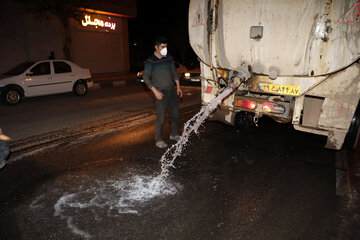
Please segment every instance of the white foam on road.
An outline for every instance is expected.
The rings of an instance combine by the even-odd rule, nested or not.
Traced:
[[[91,234],[85,230],[80,226],[76,225],[74,218],[78,218],[86,214],[86,221],[90,221],[88,214],[92,214],[93,221],[100,221],[104,215],[110,217],[116,217],[122,214],[134,214],[141,215],[141,206],[152,199],[159,197],[163,197],[173,195],[183,187],[178,184],[173,183],[167,178],[165,178],[161,175],[153,176],[137,175],[133,175],[120,180],[111,179],[104,181],[96,181],[95,186],[84,188],[84,186],[79,186],[77,191],[70,193],[63,194],[57,201],[54,206],[54,216],[59,217],[66,220],[68,228],[74,233],[85,238],[92,238]]]
[[[87,239],[92,238],[92,236],[88,233],[80,229],[74,224],[73,223],[73,217],[68,217],[67,222],[68,227],[76,234],[81,236]]]

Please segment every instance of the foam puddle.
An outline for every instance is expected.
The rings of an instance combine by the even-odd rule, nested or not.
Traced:
[[[117,217],[123,214],[132,214],[141,215],[138,209],[148,201],[157,197],[163,197],[173,195],[181,189],[181,185],[171,182],[162,175],[153,176],[137,175],[133,175],[121,180],[115,180],[97,181],[93,187],[85,189],[79,185],[80,190],[69,194],[65,194],[57,200],[54,206],[54,215],[66,220],[68,228],[74,233],[85,238],[92,238],[91,234],[84,230],[74,223],[80,221],[75,221],[77,217],[90,215],[95,221],[99,221],[104,217]],[[38,205],[33,202],[29,207]],[[87,221],[91,220],[86,217]]]

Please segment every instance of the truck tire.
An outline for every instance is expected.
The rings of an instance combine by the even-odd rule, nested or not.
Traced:
[[[254,113],[249,112],[245,111],[240,111],[242,112],[238,112],[235,117],[234,125],[238,130],[242,130],[251,129],[255,127],[254,120]]]
[[[345,138],[343,148],[347,150],[352,150],[356,148],[358,141],[359,143],[360,133],[360,100],[356,110],[352,120],[351,123],[349,130]]]

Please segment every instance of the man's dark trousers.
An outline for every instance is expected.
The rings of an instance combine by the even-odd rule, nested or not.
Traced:
[[[177,136],[178,134],[178,129],[179,107],[179,100],[175,88],[172,88],[168,89],[160,89],[159,91],[164,94],[163,95],[163,99],[158,101],[155,97],[156,119],[155,134],[155,138],[156,142],[163,140],[163,134],[162,136],[164,122],[165,120],[166,114],[166,110],[168,110],[170,117],[170,127],[171,135],[173,136]]]

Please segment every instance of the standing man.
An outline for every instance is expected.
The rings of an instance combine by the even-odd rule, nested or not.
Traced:
[[[169,111],[171,132],[170,139],[176,141],[180,138],[178,133],[179,129],[178,125],[179,111],[179,101],[178,96],[182,98],[182,91],[180,87],[179,78],[174,62],[173,58],[167,54],[167,39],[162,36],[156,38],[154,42],[155,46],[155,53],[147,59],[145,63],[143,78],[148,88],[153,92],[155,99],[156,117],[155,136],[156,146],[160,148],[165,148],[168,146],[163,139],[163,127],[167,110]],[[174,87],[174,81],[176,85],[176,90]]]

